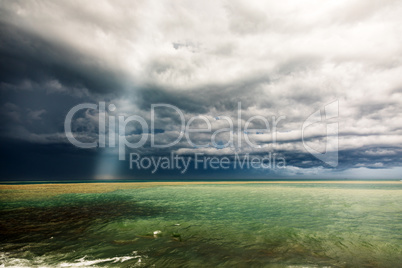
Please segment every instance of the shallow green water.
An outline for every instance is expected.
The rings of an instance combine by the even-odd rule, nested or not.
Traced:
[[[52,198],[9,202],[2,202],[0,216],[1,251],[0,264],[6,267],[112,267],[309,267],[401,267],[402,259],[402,184],[279,184],[241,184],[168,186],[123,190],[99,194],[64,194]]]

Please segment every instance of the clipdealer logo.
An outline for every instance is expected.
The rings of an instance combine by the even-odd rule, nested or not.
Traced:
[[[243,147],[247,147],[249,151],[263,148],[274,147],[277,141],[277,126],[286,116],[278,116],[265,117],[258,115],[250,117],[243,125],[241,103],[238,102],[237,117],[234,121],[230,116],[223,115],[208,117],[201,115],[192,117],[186,121],[184,113],[177,107],[166,103],[152,104],[150,114],[150,125],[140,115],[112,115],[116,108],[115,104],[109,104],[107,108],[105,101],[98,104],[86,103],[76,105],[68,112],[64,122],[66,138],[74,145],[80,148],[118,148],[118,160],[126,160],[126,148],[137,149],[144,146],[148,140],[150,148],[167,148],[172,147],[185,140],[190,147],[200,149],[207,148],[224,149],[229,148],[232,152],[232,157],[224,156],[206,156],[202,153],[194,153],[194,157],[187,157],[171,154],[171,157],[163,156],[158,157],[142,156],[137,153],[130,153],[130,168],[145,169],[152,169],[152,174],[159,169],[179,169],[183,173],[187,171],[191,162],[195,169],[202,168],[221,169],[226,169],[230,166],[242,168],[286,168],[286,162],[284,158],[279,156],[275,153],[269,152],[262,156],[251,157],[249,153],[239,153]],[[305,129],[314,123],[326,121],[338,117],[338,100],[325,106],[322,113],[320,109],[309,116],[303,123],[301,131],[301,137],[304,148],[316,158],[333,167],[338,165],[338,127],[337,122],[327,123],[327,130],[325,134],[327,136],[326,151],[322,154],[306,144]],[[155,114],[157,109],[169,109],[180,117],[180,125],[177,132],[178,134],[175,140],[165,144],[156,144],[155,139]],[[98,141],[80,142],[74,135],[72,128],[73,118],[79,111],[96,110],[98,114]],[[140,139],[134,143],[127,138],[126,131],[127,125],[133,121],[141,126]],[[210,141],[204,144],[195,144],[189,135],[193,133],[210,134]],[[269,137],[269,142],[261,145],[251,141],[249,135],[258,135],[263,133]],[[216,120],[222,120],[226,122],[228,127],[218,129],[214,131],[212,126]],[[256,120],[263,122],[264,128],[260,129],[251,129],[250,125]],[[206,128],[193,128],[194,120],[202,120]],[[228,138],[227,142],[223,144],[216,136],[224,132]]]

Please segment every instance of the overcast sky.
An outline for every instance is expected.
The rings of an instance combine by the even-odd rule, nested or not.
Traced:
[[[375,179],[402,178],[402,2],[389,0],[309,1],[81,1],[17,1],[0,1],[0,112],[1,180],[153,179],[202,179],[343,178]],[[126,148],[126,153],[136,153],[144,157],[163,157],[172,153],[191,158],[196,153],[234,160],[235,154],[263,157],[274,153],[287,161],[284,169],[197,169],[190,167],[184,175],[178,170],[130,170],[128,159],[119,161],[116,148],[77,148],[66,138],[64,124],[68,111],[79,103],[115,104],[115,111],[106,110],[105,117],[139,115],[148,124],[156,143],[165,144],[175,140],[181,134],[179,114],[171,109],[159,109],[155,114],[154,128],[151,130],[151,105],[164,103],[177,107],[183,114],[186,123],[194,117],[192,128],[205,128],[205,118],[211,122],[212,128],[210,133],[191,133],[192,145],[184,137],[176,145],[165,148],[153,148],[150,142],[151,136],[139,149]],[[72,135],[82,142],[99,141],[99,110],[83,109],[73,116]],[[247,136],[257,148],[246,146],[243,129],[252,116],[266,117],[271,130]],[[115,132],[134,144],[145,134],[138,123],[129,123],[124,133]],[[240,132],[242,145],[226,143],[231,139],[230,132],[221,132],[217,137],[218,144],[210,144],[212,132],[231,126],[224,117],[233,119],[233,139],[237,141]],[[337,165],[332,165],[311,154],[306,146],[322,153],[338,152]],[[328,125],[338,126],[337,148],[329,146]],[[336,116],[329,120],[324,108],[329,104],[336,108]],[[249,123],[249,128],[260,129],[266,127],[260,118]],[[307,119],[318,111],[319,118],[302,130]],[[275,131],[276,144],[273,139],[272,118],[281,118]],[[238,121],[238,106],[241,105],[241,120]]]

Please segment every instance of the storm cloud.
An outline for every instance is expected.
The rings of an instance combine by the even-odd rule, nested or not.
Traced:
[[[202,118],[210,120],[212,132],[229,126],[224,116],[233,120],[233,139],[238,141],[249,119],[256,116],[267,118],[270,128],[260,133],[249,133],[248,138],[257,146],[224,146],[231,137],[228,131],[217,136],[217,144],[211,144],[211,133],[192,133],[190,144],[185,137],[169,148],[154,148],[151,143],[151,135],[159,145],[169,143],[181,135],[181,119],[174,109],[156,109],[154,128],[149,130],[149,139],[139,148],[126,150],[144,155],[164,156],[173,153],[189,156],[199,153],[211,156],[234,158],[234,154],[261,156],[274,152],[286,159],[287,168],[283,170],[192,170],[186,175],[210,178],[222,177],[251,178],[346,178],[369,174],[399,179],[402,162],[402,27],[402,3],[398,1],[366,1],[360,0],[331,2],[315,1],[112,1],[18,1],[0,1],[0,102],[2,165],[0,176],[3,180],[26,179],[89,179],[107,176],[115,178],[161,178],[181,175],[174,172],[149,173],[129,170],[127,162],[118,161],[116,148],[78,149],[66,139],[64,121],[69,110],[76,105],[83,103],[114,105],[116,110],[105,110],[106,116],[140,116],[151,127],[151,108],[153,104],[170,104],[181,110],[186,123],[194,117],[192,128],[205,128]],[[99,141],[99,111],[87,109],[76,114],[72,122],[72,134],[82,142]],[[335,168],[308,153],[305,145],[325,154],[327,138],[327,124],[338,124],[338,163]],[[316,123],[303,128],[309,116],[320,110],[324,116],[324,106],[337,102],[337,117],[328,121],[317,119]],[[139,124],[129,123],[125,133],[112,133],[118,137],[122,134],[130,143],[138,140],[145,131]],[[266,127],[264,120],[256,119],[249,123],[249,129],[262,129]],[[67,167],[79,163],[82,173]],[[274,128],[272,120],[280,118]],[[239,104],[241,117],[238,122]]]

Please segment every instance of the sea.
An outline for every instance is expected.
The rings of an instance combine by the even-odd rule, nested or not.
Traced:
[[[259,182],[157,183],[105,183],[5,185],[0,185],[0,267],[276,267],[303,268],[301,267],[402,267],[402,182],[313,182]]]

